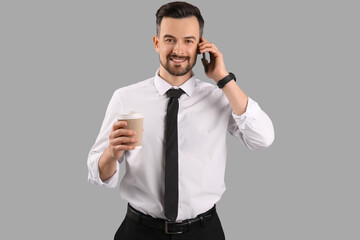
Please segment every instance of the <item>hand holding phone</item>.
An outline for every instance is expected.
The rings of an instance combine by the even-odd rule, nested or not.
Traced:
[[[216,82],[217,82],[221,79],[222,79],[229,74],[226,69],[224,61],[223,55],[216,46],[213,42],[208,42],[205,38],[201,38],[198,44],[198,54],[202,54],[204,56],[201,60],[203,64],[205,71],[206,76],[211,79],[212,79]],[[210,58],[209,62],[206,58],[205,52],[209,53]]]

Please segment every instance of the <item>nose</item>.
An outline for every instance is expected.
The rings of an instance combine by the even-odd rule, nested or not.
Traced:
[[[173,49],[173,53],[177,55],[178,56],[185,55],[185,45],[182,43],[180,42],[182,41],[178,41],[175,45]]]

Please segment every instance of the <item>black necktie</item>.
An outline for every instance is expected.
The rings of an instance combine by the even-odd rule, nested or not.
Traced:
[[[178,143],[177,118],[179,105],[178,98],[185,92],[181,89],[169,89],[167,93],[170,97],[167,110],[166,125],[165,137],[166,137],[165,165],[165,216],[172,221],[176,221],[178,210]]]

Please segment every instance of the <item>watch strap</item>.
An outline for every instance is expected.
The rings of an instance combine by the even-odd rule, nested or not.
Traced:
[[[227,83],[234,79],[235,82],[236,80],[236,78],[234,74],[230,72],[229,71],[229,75],[225,76],[224,78],[219,81],[218,81],[217,85],[219,88],[223,88]]]

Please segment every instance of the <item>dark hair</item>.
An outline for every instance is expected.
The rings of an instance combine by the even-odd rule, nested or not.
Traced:
[[[182,18],[194,16],[196,17],[199,23],[200,31],[200,37],[202,37],[204,25],[204,20],[199,9],[195,6],[185,2],[177,1],[176,2],[172,2],[165,4],[159,8],[157,12],[156,13],[156,32],[159,37],[159,35],[161,22],[163,18],[163,17]]]

